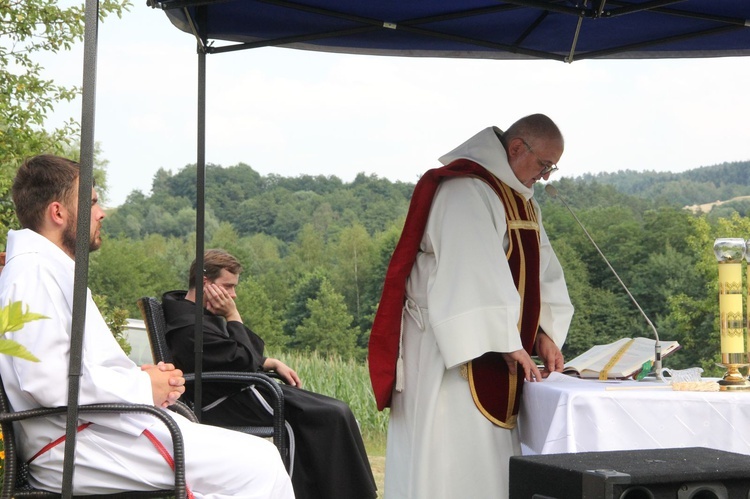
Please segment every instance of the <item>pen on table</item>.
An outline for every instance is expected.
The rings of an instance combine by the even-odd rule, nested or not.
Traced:
[[[668,389],[672,389],[672,385],[644,385],[642,386],[609,386],[605,388],[606,391],[621,390],[649,390]]]

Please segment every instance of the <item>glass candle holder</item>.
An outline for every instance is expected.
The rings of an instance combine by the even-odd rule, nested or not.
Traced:
[[[720,238],[715,241],[713,249],[718,263],[718,280],[721,352],[722,366],[727,367],[727,372],[720,384],[731,389],[747,389],[750,384],[739,372],[739,367],[747,365],[747,353],[745,345],[745,318],[743,310],[742,261],[745,257],[747,252],[746,242],[739,238]]]
[[[746,354],[744,329],[742,271],[741,263],[746,255],[746,242],[739,238],[718,238],[714,244],[714,252],[718,262],[718,278],[721,340],[721,349],[722,357],[726,354]]]

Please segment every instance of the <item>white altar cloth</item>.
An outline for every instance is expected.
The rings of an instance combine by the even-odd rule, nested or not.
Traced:
[[[662,382],[610,381],[582,380],[553,372],[545,381],[525,384],[519,420],[519,430],[524,454],[543,454],[660,448],[705,447],[750,455],[750,392],[698,392],[674,391],[669,388],[658,388]]]

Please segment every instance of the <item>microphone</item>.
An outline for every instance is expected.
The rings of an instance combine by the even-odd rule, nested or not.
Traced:
[[[553,198],[560,200],[569,211],[609,268],[638,310],[652,330],[655,338],[655,357],[653,369],[657,380],[663,380],[662,373],[661,346],[657,330],[653,324],[610,263],[597,244],[573,211],[566,202],[559,194],[556,188],[550,184],[546,184],[545,188],[545,192]]]

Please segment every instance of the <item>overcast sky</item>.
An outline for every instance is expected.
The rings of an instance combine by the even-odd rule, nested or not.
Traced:
[[[574,176],[627,169],[677,172],[725,162],[750,160],[750,58],[578,62],[470,60],[339,55],[269,48],[208,56],[207,162],[228,166],[243,162],[264,175],[333,175],[350,182],[359,171],[394,180],[415,181],[422,172],[437,165],[437,158],[486,126],[495,125],[503,128],[524,115],[542,111],[556,121],[565,135],[566,149],[555,175]],[[164,13],[148,8],[139,0],[122,19],[108,18],[99,29],[96,136],[108,161],[109,207],[121,204],[134,189],[149,194],[154,174],[160,167],[175,172],[196,160],[197,58],[193,37],[174,28]],[[49,77],[66,84],[80,84],[82,73],[82,49],[42,60]],[[52,122],[71,116],[80,121],[80,103],[58,107]]]

